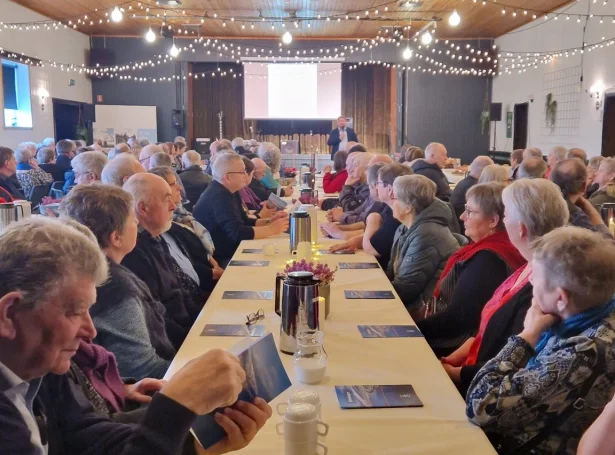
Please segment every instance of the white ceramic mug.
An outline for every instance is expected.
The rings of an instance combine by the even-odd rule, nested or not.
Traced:
[[[274,243],[266,243],[268,244],[264,244],[262,249],[265,256],[275,256],[277,252],[277,245]]]
[[[285,446],[284,455],[327,455],[328,451],[327,447],[324,443],[317,441],[312,441],[304,443],[292,443],[285,440]],[[322,454],[318,452],[319,447],[323,449]]]
[[[286,442],[292,444],[301,444],[318,440],[318,436],[326,436],[329,431],[329,425],[318,419],[316,408],[312,405],[308,403],[294,403],[288,405],[284,414],[283,422],[276,424],[276,432],[280,435],[284,436]]]
[[[310,404],[314,406],[316,410],[318,418],[321,418],[321,411],[322,407],[320,397],[317,391],[309,390],[297,390],[289,397],[288,402],[278,403],[276,407],[277,413],[282,416],[283,416],[288,406],[292,404],[299,403],[306,403]]]
[[[31,216],[31,204],[29,201],[21,200],[17,200],[19,201],[15,201],[12,203],[16,206],[21,206],[22,210],[18,212],[21,213],[19,214],[23,213],[23,218],[27,218]]]
[[[310,260],[312,255],[311,244],[311,242],[303,241],[304,242],[299,242],[297,246],[297,249],[292,252],[292,254],[297,256],[298,259],[306,259],[306,261]]]

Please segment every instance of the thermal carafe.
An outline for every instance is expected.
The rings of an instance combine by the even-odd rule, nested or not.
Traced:
[[[311,172],[306,172],[302,174],[301,184],[305,187],[310,187],[308,188],[314,189],[315,187],[315,174]]]
[[[296,210],[290,214],[289,224],[290,244],[290,251],[291,253],[296,250],[299,243],[302,242],[311,242],[311,221],[308,212],[300,210]]]
[[[318,280],[315,280],[311,272],[303,271],[290,272],[286,278],[280,276],[276,277],[275,308],[276,313],[281,317],[280,338],[280,350],[287,354],[294,354],[297,346],[297,334],[309,330],[319,330]]]
[[[611,235],[615,235],[615,203],[604,203],[600,208],[600,213],[602,218],[604,222],[607,226]]]
[[[0,203],[0,231],[4,230],[10,223],[19,221],[20,219],[24,218],[24,210],[23,206],[19,205],[15,205],[12,203]]]
[[[318,233],[318,229],[317,214],[318,210],[315,205],[308,204],[304,204],[300,206],[299,210],[307,212],[310,218],[311,230],[310,228],[311,234],[311,240],[312,244],[316,244],[317,240]]]

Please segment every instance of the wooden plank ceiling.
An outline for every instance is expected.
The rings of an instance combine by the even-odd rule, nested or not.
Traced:
[[[178,6],[167,6],[165,0],[160,0],[160,6],[156,6],[155,0],[123,2],[124,18],[120,23],[107,22],[113,7],[122,0],[14,0],[18,3],[53,19],[76,22],[87,14],[86,25],[78,24],[78,30],[90,35],[123,36],[142,36],[151,24],[154,31],[160,30],[163,18],[177,30],[181,29],[183,34],[207,36],[245,38],[279,38],[284,31],[281,21],[295,17],[300,21],[297,29],[291,21],[285,26],[292,30],[296,39],[307,38],[374,38],[381,27],[412,25],[413,30],[418,30],[434,18],[440,18],[435,36],[448,39],[463,38],[494,38],[531,21],[533,13],[523,14],[524,7],[544,12],[549,12],[571,2],[568,0],[524,0],[488,1],[484,6],[482,0],[422,0],[416,5],[416,0],[402,0],[395,2],[384,0],[182,0]],[[448,24],[448,17],[455,8],[461,15],[461,24],[455,29]],[[341,16],[339,22],[336,17],[327,22],[326,17]],[[503,4],[507,5],[506,14],[502,14]],[[356,20],[358,14],[362,19],[369,16],[369,20]],[[206,13],[208,17],[201,25],[201,19]],[[345,19],[345,14],[352,12],[349,19]],[[225,27],[221,18],[227,18]],[[150,8],[149,13],[145,11],[146,6]],[[364,15],[369,8],[370,15]],[[150,20],[144,19],[149,14]]]

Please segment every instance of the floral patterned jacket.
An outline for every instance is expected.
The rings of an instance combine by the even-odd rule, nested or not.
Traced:
[[[534,349],[524,340],[517,336],[512,336],[501,352],[481,369],[472,382],[466,398],[466,412],[469,419],[484,430],[492,440],[505,441],[499,449],[505,452],[521,445],[536,435],[547,425],[553,425],[554,419],[579,399],[580,390],[586,381],[591,381],[592,372],[598,363],[603,371],[597,376],[585,400],[585,406],[573,412],[566,420],[550,430],[547,437],[535,448],[533,453],[546,454],[575,454],[582,434],[598,416],[615,392],[615,312],[611,312],[606,318],[577,335],[566,340],[553,335],[530,367],[527,362],[535,355]],[[600,363],[596,339],[602,342],[604,357]]]
[[[26,197],[29,198],[35,185],[36,186],[54,182],[53,181],[53,177],[49,174],[43,170],[39,168],[33,168],[28,170],[17,170],[16,176],[21,186]]]

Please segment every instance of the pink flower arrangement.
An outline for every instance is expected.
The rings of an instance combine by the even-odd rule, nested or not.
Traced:
[[[289,273],[299,271],[305,271],[310,272],[314,275],[314,279],[318,280],[323,285],[329,285],[334,279],[335,272],[337,271],[337,267],[332,271],[327,264],[320,263],[308,262],[304,259],[300,261],[294,261],[290,264],[287,264],[283,272],[277,274],[280,276],[287,277]]]
[[[59,203],[63,200],[61,199],[54,199],[49,196],[46,196],[41,199],[41,205],[45,206],[46,205],[52,204]]]

